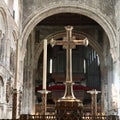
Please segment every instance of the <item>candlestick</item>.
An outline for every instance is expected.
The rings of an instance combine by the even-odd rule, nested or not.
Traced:
[[[95,90],[97,89],[92,89],[94,90],[87,91],[87,93],[91,94],[92,100],[91,111],[92,109],[92,115],[95,116],[97,115],[97,94],[102,92]]]
[[[46,83],[47,69],[47,39],[45,39],[43,43],[44,50],[43,48],[44,52],[43,57],[43,90],[46,90]]]

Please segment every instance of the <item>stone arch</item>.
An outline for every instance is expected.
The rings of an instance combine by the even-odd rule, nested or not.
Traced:
[[[100,58],[100,61],[103,61],[103,53],[102,55],[103,52],[101,47],[98,42],[97,42],[92,38],[93,37],[85,33],[81,32],[79,33],[73,33],[73,36],[75,36],[79,38],[82,36],[85,38],[86,36],[88,38],[90,46],[92,46],[92,48],[96,50]],[[63,31],[59,31],[61,32],[54,33],[50,35],[45,38],[46,39],[48,40],[48,45],[50,42],[50,41],[52,38],[57,39],[61,37],[65,36],[66,33]],[[41,53],[43,49],[43,45],[42,44],[41,45],[42,41],[39,45],[35,55],[35,65],[37,66],[38,61]]]
[[[27,40],[29,36],[29,35],[35,26],[40,22],[46,18],[52,15],[62,13],[68,12],[69,13],[81,14],[86,16],[92,19],[98,23],[103,29],[106,33],[106,34],[108,37],[110,44],[110,48],[113,48],[117,46],[116,36],[115,32],[115,28],[114,27],[110,21],[110,19],[99,11],[100,10],[93,9],[89,7],[79,6],[75,7],[77,6],[71,6],[65,5],[67,6],[57,6],[47,7],[46,9],[42,10],[40,9],[36,12],[35,12],[28,17],[24,23],[26,24],[23,24],[24,28],[22,32],[21,41],[22,39],[22,51],[26,51],[26,46]],[[97,53],[99,53],[100,56],[101,54],[101,59],[102,63],[101,65],[104,67],[105,66],[104,63],[104,59],[102,59],[103,58],[102,54],[102,50],[97,48],[98,43],[92,43],[92,37],[91,40],[91,45],[93,45],[94,46],[96,50],[101,51]],[[26,54],[23,54],[23,56],[20,57],[24,59],[24,56]],[[113,49],[115,50],[116,53],[117,51],[117,49]],[[101,91],[104,91],[104,88],[102,88],[103,90]],[[41,48],[41,45],[40,46]],[[42,52],[42,49],[41,50]],[[37,64],[37,61],[36,62]]]
[[[78,7],[69,6],[65,5],[67,6],[58,6],[60,7],[56,6],[49,9],[49,10],[47,9],[43,11],[41,9],[39,10],[35,13],[31,14],[32,18],[32,19],[28,17],[28,21],[23,30],[22,38],[23,42],[22,40],[23,49],[25,50],[26,46],[26,43],[29,35],[32,30],[39,22],[48,17],[55,14],[67,12],[72,13],[81,14],[86,16],[98,22],[99,26],[100,24],[102,28],[103,28],[107,35],[109,39],[110,43],[110,48],[114,48],[117,44],[115,32],[114,28],[115,29],[112,25],[113,24],[109,22],[110,20],[104,15],[99,11],[93,10],[93,9],[89,7],[87,8],[83,8],[82,6]],[[117,49],[114,50],[117,52]]]

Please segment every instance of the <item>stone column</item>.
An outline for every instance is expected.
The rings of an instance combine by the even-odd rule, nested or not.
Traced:
[[[108,79],[107,92],[108,99],[107,104],[108,104],[107,113],[108,115],[112,113],[112,104],[111,106],[112,102],[112,88],[111,90],[113,81],[113,74],[112,76],[113,70],[112,72],[112,67],[109,66],[108,71]],[[112,66],[112,65],[111,64],[111,66]]]
[[[114,115],[119,115],[120,117],[120,79],[119,72],[120,74],[119,69],[120,65],[119,61],[115,61],[117,62],[113,63],[113,78],[112,89],[111,87],[112,91],[112,96],[111,94],[112,98],[112,109],[113,113],[110,113]]]
[[[32,72],[31,76],[32,78],[31,82],[32,88],[32,107],[31,105],[32,110],[32,114],[35,114],[35,85],[34,72],[35,64],[34,66],[35,61],[34,63],[34,58],[35,54],[34,56],[35,52],[34,51],[35,47],[34,49],[35,45],[35,31],[33,30],[31,34],[31,53],[32,51],[31,58],[32,56],[31,63],[31,67],[32,71],[30,72]]]
[[[107,74],[108,76],[108,71],[107,67],[103,66],[105,67],[101,66],[101,113],[107,113],[108,107],[108,77]],[[104,71],[103,72],[103,70],[104,70]]]
[[[34,35],[34,31],[32,31],[32,32],[29,36],[27,45],[27,49],[24,63],[24,76],[23,87],[23,91],[22,106],[22,112],[20,113],[25,114],[35,114],[35,102],[34,98],[35,90],[35,83],[33,75],[34,75],[34,40],[35,42]]]
[[[29,51],[26,51],[26,53],[24,61],[24,66],[23,75],[24,73],[23,78],[23,89],[22,102],[22,109],[21,114],[28,114],[28,103],[27,102],[28,98],[28,94],[27,89],[28,85],[27,81],[28,83],[27,76],[27,52]]]
[[[15,76],[13,90],[12,100],[13,98],[12,103],[13,101],[12,106],[12,119],[17,119],[18,111],[18,83],[19,69],[19,57],[18,59],[19,53],[18,41],[19,42],[17,39],[16,46],[16,60],[15,64],[16,62],[15,66],[16,64]],[[9,57],[10,59],[10,56]]]

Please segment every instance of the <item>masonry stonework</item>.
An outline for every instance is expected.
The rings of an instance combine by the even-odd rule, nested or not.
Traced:
[[[58,36],[61,34],[56,34],[55,31],[61,31],[63,27],[57,26],[54,30],[50,30],[49,27],[45,29],[45,26],[41,27],[42,33],[43,35],[38,43],[34,43],[35,37],[35,28],[38,23],[50,16],[61,13],[74,13],[87,16],[95,21],[100,25],[104,32],[103,39],[103,46],[99,46],[94,40],[94,42],[90,41],[90,45],[97,51],[100,56],[101,67],[102,95],[101,100],[103,104],[102,107],[102,111],[109,115],[120,115],[120,68],[119,70],[120,62],[120,18],[120,0],[58,0],[24,0],[19,2],[20,6],[19,11],[21,15],[19,24],[16,24],[15,20],[13,16],[13,10],[6,4],[4,0],[0,0],[0,91],[2,91],[2,95],[0,99],[0,119],[12,119],[12,99],[14,84],[17,78],[17,93],[19,97],[17,99],[17,118],[19,118],[20,114],[35,114],[35,93],[34,89],[35,85],[35,80],[38,60],[42,52],[43,48],[41,41],[45,38],[50,39],[54,36]],[[97,33],[92,36],[92,32],[95,32],[96,28],[95,28],[90,32],[86,31],[82,31],[88,35],[91,35],[95,40],[97,37]],[[49,28],[49,32],[45,30]],[[16,63],[18,67],[16,69]],[[17,47],[19,48],[17,52]],[[17,45],[18,40],[18,47]]]

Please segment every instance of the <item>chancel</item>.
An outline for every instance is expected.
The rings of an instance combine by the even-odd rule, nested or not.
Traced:
[[[86,120],[93,119],[105,119],[116,120],[120,119],[120,68],[119,70],[120,62],[120,46],[119,48],[120,40],[120,9],[120,0],[59,0],[19,0],[0,0],[0,119],[47,119],[45,120],[66,119],[71,120],[82,119]],[[96,91],[101,91],[98,95]],[[48,91],[51,91],[48,95]],[[89,90],[90,94],[87,94]]]

